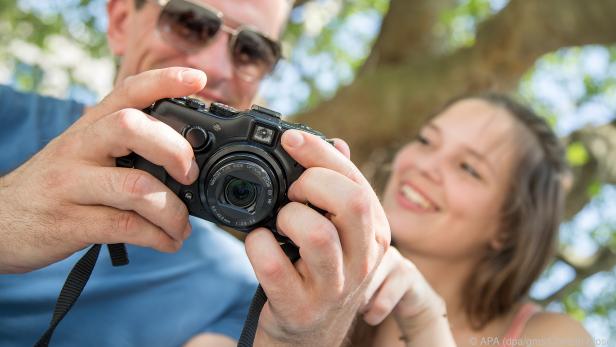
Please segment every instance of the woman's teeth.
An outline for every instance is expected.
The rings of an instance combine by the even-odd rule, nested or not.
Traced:
[[[418,192],[408,185],[403,185],[402,188],[402,192],[405,197],[406,198],[413,203],[420,206],[425,209],[432,209],[433,205],[427,200]]]

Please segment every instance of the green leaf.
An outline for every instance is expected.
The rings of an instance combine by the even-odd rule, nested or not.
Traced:
[[[600,182],[596,180],[591,183],[590,183],[586,189],[586,194],[587,192],[588,197],[593,198],[597,196],[598,196],[601,191],[602,186],[601,182]]]
[[[582,166],[588,162],[589,158],[588,152],[584,146],[581,142],[576,141],[569,144],[566,154],[567,160],[571,166],[576,167]]]

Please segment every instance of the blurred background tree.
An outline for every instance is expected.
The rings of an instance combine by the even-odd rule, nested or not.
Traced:
[[[514,93],[541,113],[568,145],[567,156],[575,172],[575,182],[567,204],[567,220],[562,226],[559,255],[531,291],[532,297],[552,310],[563,311],[582,321],[600,345],[616,346],[616,214],[610,206],[616,198],[616,0],[297,0],[284,39],[285,59],[262,86],[261,98],[271,106],[330,135],[347,139],[353,150],[353,158],[378,187],[382,185],[391,156],[399,146],[411,139],[421,123],[444,102],[457,95],[489,89]],[[115,63],[106,46],[105,0],[5,0],[0,3],[0,82],[25,90],[92,103],[104,96],[112,87]]]

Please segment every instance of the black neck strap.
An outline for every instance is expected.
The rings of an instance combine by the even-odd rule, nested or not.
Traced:
[[[78,299],[90,277],[99,255],[101,246],[100,244],[94,244],[87,252],[75,265],[69,274],[60,293],[56,303],[51,321],[48,328],[39,339],[34,346],[37,347],[47,347],[57,326]],[[260,314],[267,298],[261,286],[259,285],[251,303],[242,331],[238,346],[243,347],[249,347],[253,346]],[[124,244],[109,244],[107,246],[113,266],[120,266],[128,264],[128,259],[126,249]],[[281,246],[289,258],[294,262],[299,258],[299,252],[297,247],[290,243],[281,244]]]
[[[79,297],[89,279],[97,260],[101,246],[100,244],[95,244],[82,256],[72,269],[67,278],[56,302],[52,318],[48,328],[39,339],[36,343],[34,347],[47,347],[57,326],[72,307]],[[126,249],[124,244],[108,244],[108,249],[113,266],[120,266],[128,264],[128,259]]]
[[[261,285],[259,285],[253,297],[242,331],[238,344],[238,347],[252,347],[255,339],[258,322],[260,315],[262,309],[267,300],[267,297]],[[281,247],[289,259],[294,263],[300,258],[299,252],[299,248],[290,242],[282,243]]]

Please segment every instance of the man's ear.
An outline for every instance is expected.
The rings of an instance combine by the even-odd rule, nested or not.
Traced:
[[[124,56],[128,39],[128,30],[130,14],[134,11],[134,4],[132,0],[109,0],[107,4],[108,22],[107,38],[109,46],[114,56]]]

